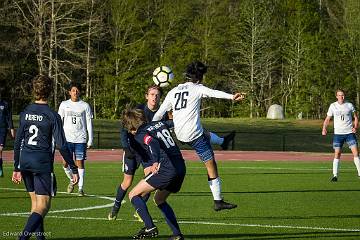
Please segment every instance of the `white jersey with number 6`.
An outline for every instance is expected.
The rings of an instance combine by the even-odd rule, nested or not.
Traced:
[[[353,128],[352,119],[352,115],[355,111],[354,105],[348,102],[344,102],[343,104],[339,104],[338,102],[333,102],[330,106],[327,113],[327,116],[332,117],[333,115],[334,119],[334,134],[347,134],[352,133],[352,126]]]
[[[234,95],[220,91],[211,89],[200,84],[188,82],[181,84],[169,91],[164,101],[154,116],[152,121],[159,121],[166,112],[172,110],[173,114],[174,128],[177,139],[183,142],[190,142],[201,136],[203,133],[203,129],[200,120],[200,115],[201,99],[209,97],[227,99],[232,99]]]
[[[75,102],[70,99],[65,101],[61,102],[58,112],[61,117],[63,121],[63,126],[67,142],[78,143],[87,143],[88,146],[91,146],[93,142],[93,137],[92,120],[93,116],[89,104],[81,100]]]

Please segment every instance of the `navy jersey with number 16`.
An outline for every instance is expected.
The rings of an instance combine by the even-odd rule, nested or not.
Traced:
[[[77,173],[77,168],[75,165],[70,152],[67,146],[61,119],[59,115],[46,104],[39,104],[36,103],[28,105],[20,115],[20,122],[14,146],[14,162],[15,171],[28,171],[40,173],[53,172],[53,167],[55,144],[59,146],[60,152],[64,159],[70,166],[74,173]]]

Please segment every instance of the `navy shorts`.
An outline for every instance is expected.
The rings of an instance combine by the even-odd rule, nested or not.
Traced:
[[[196,152],[200,158],[201,161],[205,163],[206,162],[212,160],[214,160],[214,154],[213,150],[211,146],[210,139],[203,133],[201,136],[194,140],[188,143]]]
[[[86,160],[86,156],[87,144],[85,143],[75,143],[67,142],[68,147],[71,153],[75,156],[75,160]]]
[[[54,173],[35,173],[28,171],[21,171],[22,178],[24,182],[27,192],[34,192],[38,195],[42,195],[55,196],[56,194],[57,187],[56,180]]]
[[[128,158],[124,151],[123,156],[123,162],[122,169],[123,173],[124,173],[128,175],[135,175],[136,170],[139,168],[139,164],[136,160],[135,158]]]
[[[4,129],[0,128],[0,146],[4,147],[6,142],[7,133],[7,129]]]
[[[344,143],[346,142],[349,148],[356,147],[357,145],[357,139],[355,134],[353,133],[349,133],[351,134],[334,134],[333,139],[333,148],[335,149],[342,148]]]
[[[185,176],[185,172],[184,174],[177,174],[175,170],[163,169],[162,169],[160,165],[160,168],[157,174],[152,174],[152,173],[145,177],[145,181],[150,185],[156,189],[162,190],[166,190],[170,192],[174,193],[178,192],[181,188]]]
[[[124,151],[123,156],[123,161],[122,172],[129,175],[135,175],[136,170],[139,168],[140,164],[142,165],[144,169],[152,165],[150,162],[146,162],[142,157],[142,156],[136,153],[134,155],[136,156],[129,158]]]

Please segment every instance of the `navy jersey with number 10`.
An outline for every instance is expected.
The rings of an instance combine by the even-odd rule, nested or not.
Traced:
[[[14,162],[15,171],[29,171],[39,173],[44,173],[53,172],[53,166],[55,145],[56,143],[59,147],[60,152],[64,159],[69,165],[74,173],[77,173],[77,168],[75,165],[70,152],[67,146],[61,119],[59,115],[46,104],[39,104],[36,103],[28,105],[20,115],[20,122],[14,146]]]

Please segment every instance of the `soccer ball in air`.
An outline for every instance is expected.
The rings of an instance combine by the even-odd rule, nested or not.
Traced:
[[[153,72],[153,80],[156,85],[160,87],[165,87],[169,85],[173,80],[174,79],[174,75],[171,68],[167,66],[163,66],[156,68]]]

